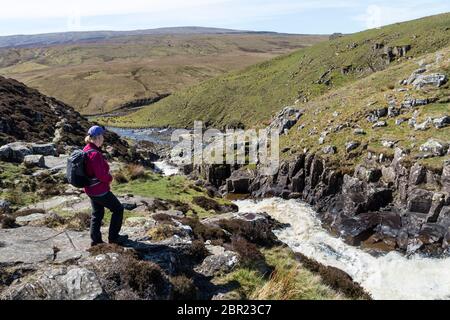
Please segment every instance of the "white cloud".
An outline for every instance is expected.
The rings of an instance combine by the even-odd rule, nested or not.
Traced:
[[[65,1],[57,0],[15,0],[3,5],[0,14],[0,18],[6,19],[35,18],[56,18],[69,17],[75,10],[82,16],[97,16],[131,14],[141,13],[178,12],[183,12],[184,9],[195,8],[201,9],[204,12],[213,12],[222,9],[233,11],[235,15],[245,12],[257,15],[290,13],[297,11],[308,9],[343,7],[348,7],[353,5],[359,1],[353,0],[324,0],[320,1],[314,0],[281,0],[277,1],[261,0],[252,0],[248,1],[234,0],[140,0],[69,0]]]
[[[69,17],[75,10],[82,16],[88,16],[111,15],[141,13],[154,13],[173,10],[180,10],[191,7],[211,5],[228,2],[230,0],[195,0],[191,1],[177,0],[104,0],[69,0],[65,1],[57,0],[42,0],[38,1],[32,0],[15,0],[3,6],[0,12],[0,18],[6,19],[29,18],[56,18]]]
[[[197,25],[233,28],[240,28],[282,31],[277,25],[282,25],[285,32],[303,32],[302,27],[312,32],[332,32],[337,25],[349,31],[356,31],[366,28],[374,28],[391,23],[403,21],[450,10],[450,0],[369,0],[365,1],[355,0],[159,0],[34,0],[14,0],[2,5],[0,12],[0,34],[30,33],[76,30],[96,30],[100,29],[123,30],[169,26]],[[302,25],[302,19],[315,22],[311,25]],[[337,12],[334,19],[333,12]]]
[[[289,14],[301,13],[306,10],[351,7],[358,1],[354,0],[277,0],[192,0],[188,1],[184,0],[74,0],[62,1],[58,0],[15,0],[4,6],[0,12],[0,18],[11,21],[20,20],[37,21],[37,19],[66,19],[66,31],[94,30],[93,25],[82,25],[87,18],[102,16],[118,16],[127,17],[138,14],[143,15],[148,15],[149,27],[181,25],[192,25],[223,26],[252,21],[262,21]],[[108,29],[112,30],[123,29],[114,27],[114,19],[101,29]]]
[[[366,26],[368,29],[381,27],[383,25],[382,20],[382,10],[380,6],[376,5],[371,5],[367,8],[365,20]]]
[[[425,1],[407,0],[398,0],[394,3],[383,0],[378,1],[374,1],[365,8],[366,12],[355,17],[353,19],[362,22],[363,22],[366,28],[377,28],[386,25],[399,22],[406,21],[426,16],[449,11],[450,9],[450,1],[432,0]]]

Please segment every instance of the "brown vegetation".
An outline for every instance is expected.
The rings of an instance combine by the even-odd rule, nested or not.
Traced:
[[[351,297],[355,299],[371,299],[371,297],[358,283],[354,282],[352,278],[346,273],[339,269],[332,267],[323,265],[299,253],[296,253],[296,256],[305,268],[311,271],[320,275],[324,283],[328,285],[332,288],[339,291],[343,292],[347,296]]]
[[[170,281],[173,287],[173,299],[176,300],[195,300],[197,297],[197,289],[195,285],[194,284],[193,280],[185,276],[176,276],[170,278]]]

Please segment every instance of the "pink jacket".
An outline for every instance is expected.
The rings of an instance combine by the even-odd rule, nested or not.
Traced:
[[[94,182],[92,186],[86,187],[84,189],[85,193],[90,196],[97,196],[102,195],[110,191],[110,185],[113,179],[109,171],[110,169],[108,164],[101,151],[95,144],[90,143],[84,147],[83,151],[88,151],[92,149],[97,150],[88,154],[86,159],[85,168],[87,176],[91,178],[98,178],[98,182]]]

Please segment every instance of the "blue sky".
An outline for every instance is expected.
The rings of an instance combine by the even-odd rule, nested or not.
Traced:
[[[251,30],[260,30],[293,33],[314,33],[327,34],[335,32],[349,33],[393,23],[450,11],[450,0],[371,0],[367,1],[349,0],[215,0],[68,0],[14,0],[3,4],[0,13],[0,35],[45,33],[54,32],[98,30],[128,30],[190,25]]]

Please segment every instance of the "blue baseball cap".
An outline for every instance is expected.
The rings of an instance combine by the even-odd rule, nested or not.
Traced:
[[[102,135],[106,131],[104,127],[98,126],[92,126],[88,131],[88,133],[90,137],[94,137]]]

